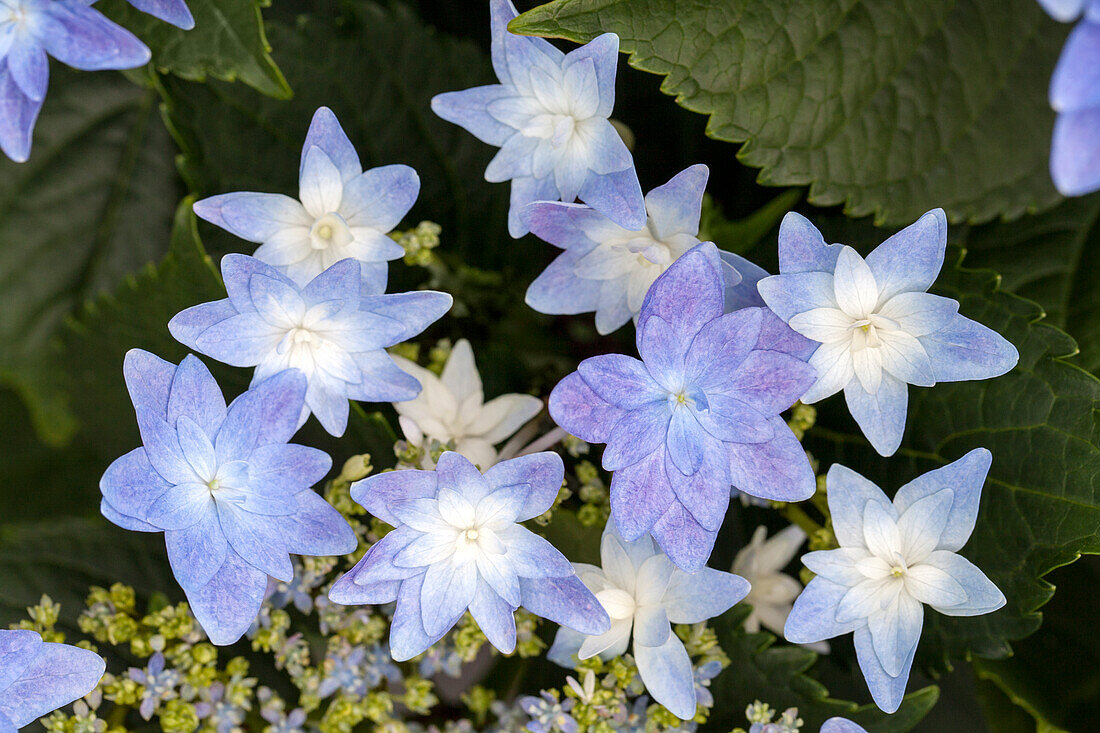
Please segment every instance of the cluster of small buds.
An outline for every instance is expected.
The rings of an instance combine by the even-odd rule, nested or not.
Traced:
[[[765,703],[758,700],[748,706],[745,713],[747,720],[751,725],[747,733],[797,733],[804,724],[802,719],[798,717],[798,709],[793,707],[783,711],[778,720],[773,720],[778,712]],[[744,729],[737,728],[732,733],[745,733]]]
[[[581,460],[575,468],[575,475],[580,485],[576,493],[583,505],[577,510],[578,521],[584,526],[588,527],[603,526],[610,515],[610,494],[597,466],[588,460]]]
[[[406,251],[403,260],[404,264],[412,266],[428,267],[435,262],[435,254],[431,251],[440,245],[441,226],[431,221],[422,221],[415,228],[404,231],[392,231],[389,236],[397,242]]]

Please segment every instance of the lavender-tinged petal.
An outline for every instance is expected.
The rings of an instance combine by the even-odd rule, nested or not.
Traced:
[[[525,499],[514,521],[526,521],[540,515],[552,506],[560,490],[564,476],[564,465],[560,456],[553,452],[541,452],[497,463],[485,472],[484,478],[493,492],[504,488],[517,486],[526,487]]]
[[[211,440],[226,417],[226,404],[220,389],[207,367],[197,358],[189,354],[180,364],[172,381],[167,408],[167,421],[174,425],[181,416],[185,416],[197,423]]]
[[[946,328],[918,339],[928,355],[937,382],[983,379],[997,377],[1011,370],[1018,362],[1019,354],[1016,348],[1001,335],[985,326],[961,315],[956,315]]]
[[[596,635],[604,633],[610,629],[610,619],[600,603],[588,588],[574,575],[564,577],[548,578],[520,578],[520,585],[523,598],[522,606],[536,615],[587,635]]]
[[[657,403],[630,412],[617,421],[607,439],[607,445],[602,458],[602,464],[605,470],[616,471],[635,464],[661,448],[669,436],[670,414],[667,405],[663,403]]]
[[[100,511],[103,517],[114,524],[122,528],[134,531],[153,532],[159,532],[163,529],[152,525],[145,521],[125,514],[116,509],[104,498],[100,505]]]
[[[150,505],[162,494],[172,486],[156,472],[150,463],[144,448],[137,448],[112,462],[100,480],[100,489],[105,501],[115,510],[123,515],[144,521]]]
[[[426,633],[423,624],[420,601],[425,575],[422,573],[403,582],[398,593],[397,604],[390,630],[389,644],[392,657],[397,661],[406,661],[420,654],[441,638],[443,634],[432,636]],[[451,623],[458,622],[456,616]]]
[[[664,451],[656,451],[643,460],[613,472],[610,490],[612,516],[623,538],[628,541],[637,539],[649,531],[675,500],[675,495],[666,475]]]
[[[702,243],[678,258],[651,286],[643,302],[637,325],[639,334],[644,331],[646,323],[651,316],[658,316],[670,324],[677,336],[678,341],[684,350],[703,324],[722,315],[724,311],[723,284],[717,250],[712,243]]]
[[[308,227],[313,223],[300,202],[286,195],[249,192],[240,192],[214,196],[195,202],[192,209],[199,217],[214,224],[247,241],[262,243],[284,229],[295,227]]]
[[[820,733],[867,733],[866,729],[847,719],[838,717],[834,717],[825,721],[821,726]]]
[[[604,400],[626,410],[634,410],[657,400],[664,400],[664,395],[647,368],[647,364],[635,358],[618,354],[608,354],[588,358],[581,362],[577,370],[586,383]]]
[[[806,362],[818,348],[819,344],[797,333],[768,308],[764,308],[760,333],[755,348],[788,354]]]
[[[501,653],[509,654],[516,648],[516,630],[513,607],[496,594],[484,580],[480,580],[469,606],[470,612],[489,642]]]
[[[191,608],[200,624],[212,643],[222,646],[234,643],[248,630],[260,610],[267,586],[267,575],[247,563],[235,553],[230,551],[221,567],[209,582],[200,588],[193,590],[185,589]]]
[[[15,82],[26,96],[35,101],[41,102],[45,98],[49,77],[48,57],[43,49],[34,39],[22,34],[17,34],[7,53],[8,68]]]
[[[820,307],[837,307],[834,292],[834,278],[831,272],[807,271],[809,272],[785,273],[764,278],[757,283],[758,291],[769,308],[781,319],[788,321],[797,314]]]
[[[727,384],[727,388],[739,399],[765,415],[774,415],[787,409],[816,382],[816,371],[799,358],[776,351],[754,350],[748,355]]]
[[[512,91],[500,84],[494,84],[440,94],[432,98],[431,107],[434,113],[442,119],[460,126],[483,142],[495,146],[501,146],[516,130],[500,122],[487,112],[487,108],[492,102],[511,96]]]
[[[99,12],[79,2],[53,2],[48,4],[41,19],[42,25],[38,36],[48,54],[74,68],[84,70],[127,69],[147,64],[151,57],[149,49],[133,34],[112,22]]]
[[[443,635],[453,624],[453,619],[462,614],[469,606],[477,586],[478,574],[474,562],[456,566],[447,561],[430,565],[425,573],[420,595],[421,617],[425,632],[430,636]]]
[[[588,442],[606,443],[614,426],[627,412],[607,402],[596,394],[579,373],[574,372],[557,384],[550,396],[548,406],[549,413],[557,424],[571,434]]]
[[[215,448],[219,461],[247,460],[255,449],[267,445],[287,443],[297,429],[307,385],[304,375],[297,370],[286,370],[256,384],[229,405],[226,418],[215,441]]]
[[[631,165],[625,169],[600,175],[590,172],[581,186],[577,197],[593,208],[603,213],[613,222],[630,231],[638,231],[645,227],[647,219],[643,196],[635,168]],[[629,160],[629,153],[613,128],[608,124],[607,136],[614,136],[614,140],[607,140],[607,148],[592,165],[608,168],[617,167],[623,158]]]
[[[17,727],[22,727],[47,714],[91,692],[99,682],[105,670],[105,662],[98,654],[82,648],[58,643],[43,643],[36,646],[34,658],[22,670],[18,677],[0,693],[0,714]]]
[[[744,493],[760,498],[778,501],[802,501],[812,497],[816,487],[816,480],[805,451],[782,417],[777,416],[770,419],[773,436],[768,442],[753,444],[727,444],[730,459],[730,479],[733,486]]]
[[[179,445],[175,431],[165,421],[162,415],[140,406],[135,411],[139,429],[148,460],[158,474],[170,483],[175,484],[186,483],[197,480],[195,473],[184,457]]]
[[[435,471],[409,469],[405,470],[376,474],[354,483],[351,488],[351,496],[369,512],[383,521],[397,527],[402,522],[390,511],[398,501],[433,498],[437,495],[438,477]]]
[[[738,254],[719,249],[719,255],[724,267],[729,272],[736,273],[737,278],[733,278],[730,274],[725,275],[724,280],[725,287],[724,294],[725,308],[726,312],[734,312],[744,308],[765,306],[764,300],[759,294],[757,286],[760,280],[771,274]]]
[[[124,377],[131,400],[136,408],[142,407],[154,412],[159,412],[166,417],[171,386],[177,366],[149,352],[139,349],[131,349],[125,355],[123,369]]]
[[[527,234],[529,230],[523,220],[522,212],[528,205],[537,202],[558,200],[560,195],[552,177],[537,179],[527,176],[512,179],[510,194],[510,206],[508,218],[508,228],[510,236],[517,238]]]
[[[709,531],[717,531],[723,522],[728,505],[730,481],[727,448],[719,441],[705,435],[697,441],[702,451],[701,459],[697,469],[693,474],[685,475],[674,463],[671,451],[666,452],[665,473],[676,497],[683,506],[702,527]]]
[[[249,470],[250,484],[266,491],[273,491],[287,495],[294,495],[321,481],[332,467],[332,459],[323,451],[310,447],[294,444],[273,444],[257,448],[249,457]]]
[[[509,32],[506,25],[519,14],[510,0],[490,0],[491,36],[492,63],[499,79],[506,84],[517,84],[522,81],[515,76],[526,76],[526,70],[533,66],[539,66],[550,62],[559,66],[565,55],[544,39],[533,37],[519,36]]]
[[[704,566],[712,551],[717,532],[706,530],[683,505],[675,500],[658,521],[652,526],[651,533],[661,548],[677,566],[688,572],[695,572]]]
[[[165,531],[166,545],[170,563],[175,577],[185,591],[197,591],[209,583],[225,562],[228,554],[232,554],[219,522],[216,512],[210,511],[203,516],[200,522],[185,529]]]
[[[950,605],[940,605],[929,602],[935,610],[948,616],[975,616],[993,612],[1006,605],[1006,598],[993,582],[978,568],[963,556],[944,550],[938,550],[930,554],[926,562],[944,573],[962,587],[966,594],[966,600]]]
[[[619,37],[613,33],[604,33],[583,46],[573,50],[567,55],[563,64],[563,70],[583,59],[591,59],[593,63],[599,91],[599,103],[594,116],[607,118],[612,113],[615,97],[615,84],[619,47]]]
[[[355,149],[332,110],[326,107],[320,107],[315,111],[304,143],[299,175],[301,177],[305,162],[306,153],[310,148],[315,146],[322,150],[339,171],[342,181],[345,183],[362,173],[362,166]]]
[[[1050,104],[1058,112],[1071,112],[1100,107],[1100,23],[1084,21],[1078,24],[1071,33],[1064,46],[1050,83]]]
[[[218,507],[218,517],[222,530],[232,549],[247,562],[265,573],[285,582],[290,582],[293,578],[293,568],[285,544],[285,536],[278,526],[274,526],[268,517],[252,514],[235,507],[228,507],[222,502]]]
[[[6,61],[0,61],[0,148],[8,157],[17,162],[27,161],[31,150],[32,134],[43,100],[33,100],[22,91],[12,76]]]
[[[191,30],[195,24],[193,17],[187,6],[185,0],[127,0],[131,5],[139,10],[171,24],[185,30]]]
[[[358,543],[357,539],[346,519],[323,498],[312,490],[303,490],[295,496],[297,511],[281,522],[279,528],[288,551],[295,554],[319,556],[345,555],[354,551]]]
[[[569,576],[573,571],[572,565],[555,547],[546,540],[520,525],[512,524],[496,533],[507,548],[507,558],[511,562],[516,573],[521,578],[533,579]]]
[[[742,363],[753,349],[762,325],[764,309],[750,308],[723,315],[704,324],[692,341],[685,359],[685,371],[701,389],[708,392],[724,388],[732,377],[740,373]]]
[[[574,251],[568,251],[558,256],[529,286],[525,295],[525,302],[537,312],[556,315],[571,315],[598,310],[603,281],[583,279],[575,274],[575,263],[584,254]]]
[[[1059,114],[1055,122],[1050,163],[1051,176],[1058,191],[1065,196],[1079,196],[1100,189],[1100,105],[1089,109]]]

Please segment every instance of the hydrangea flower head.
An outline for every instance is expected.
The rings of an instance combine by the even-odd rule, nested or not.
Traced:
[[[12,733],[51,712],[86,695],[97,686],[105,670],[105,662],[98,654],[85,649],[60,643],[44,642],[36,631],[22,630],[0,630],[0,733]]]
[[[130,5],[141,11],[185,30],[194,28],[195,22],[185,0],[126,0]]]
[[[539,453],[501,462],[482,474],[459,453],[444,452],[435,471],[408,469],[373,475],[352,485],[352,497],[372,514],[396,528],[374,545],[353,569],[334,584],[329,599],[344,605],[397,603],[388,640],[393,658],[403,662],[430,648],[469,610],[489,641],[499,650],[509,654],[516,645],[515,611],[520,605],[535,614],[586,633],[602,633],[608,629],[609,618],[593,595],[577,577],[570,562],[548,542],[519,524],[543,513],[552,506],[562,484],[564,466],[557,453]]]
[[[893,455],[902,440],[907,410],[908,385],[932,386],[938,382],[984,379],[1003,375],[1019,361],[1016,348],[994,331],[958,313],[958,301],[927,293],[942,267],[947,241],[947,222],[943,211],[937,208],[881,244],[864,259],[851,246],[826,244],[818,230],[805,218],[793,212],[784,217],[779,236],[780,275],[763,278],[757,286],[769,308],[799,333],[818,343],[809,362],[817,371],[818,379],[800,399],[810,405],[843,389],[848,409],[873,447],[883,456]]]
[[[509,232],[517,238],[528,232],[520,214],[528,203],[546,200],[573,202],[577,197],[629,231],[645,228],[646,210],[632,156],[609,120],[614,104],[614,89],[619,41],[615,34],[607,33],[566,55],[542,38],[516,36],[507,30],[508,23],[518,15],[511,0],[490,0],[493,65],[500,83],[435,96],[431,107],[439,117],[463,127],[482,141],[501,148],[484,172],[487,182],[512,181]]]
[[[419,446],[427,438],[433,438],[443,443],[453,442],[454,450],[484,469],[496,464],[498,456],[495,445],[509,437],[542,410],[543,402],[531,395],[513,393],[499,396],[485,403],[481,380],[469,341],[461,339],[454,346],[439,376],[407,359],[395,356],[394,362],[421,383],[422,391],[413,400],[394,403],[403,432],[408,440]]]
[[[681,719],[690,720],[695,716],[697,694],[692,662],[683,643],[671,628],[671,623],[692,624],[720,615],[746,596],[750,584],[739,576],[705,567],[694,573],[688,573],[675,566],[647,534],[632,542],[624,541],[611,520],[605,529],[601,545],[601,568],[585,564],[576,565],[579,577],[596,595],[611,618],[610,630],[598,635],[585,635],[569,629],[560,629],[548,654],[550,660],[567,667],[574,667],[577,659],[587,659],[597,655],[607,659],[625,654],[633,633],[633,654],[642,680],[651,696]]]
[[[806,500],[814,493],[815,481],[807,456],[781,416],[815,380],[813,370],[803,360],[810,344],[764,308],[745,308],[725,315],[720,259],[714,244],[703,243],[682,256],[654,282],[643,304],[637,326],[637,345],[642,360],[623,355],[605,355],[587,359],[551,392],[549,413],[562,428],[587,442],[606,443],[602,467],[614,472],[610,489],[612,514],[624,540],[633,541],[649,531],[675,564],[689,571],[700,569],[708,558],[730,498],[730,485],[758,497],[786,501]]]
[[[992,459],[990,452],[979,447],[952,463],[918,477],[901,488],[891,503],[879,487],[845,466],[833,465],[827,475],[827,497],[839,549],[807,553],[801,560],[816,575],[796,601],[786,623],[785,637],[795,643],[814,642],[853,632],[858,661],[876,705],[890,714],[897,710],[903,696],[923,624],[923,604],[950,616],[971,616],[993,612],[1006,603],[1003,593],[975,566],[958,553],[972,533],[978,510],[981,490]]]
[[[1039,0],[1050,15],[1063,23],[1082,17],[1066,41],[1052,78],[1049,92],[1051,105],[1058,114],[1054,129],[1050,165],[1051,175],[1057,189],[1066,196],[1076,196],[1100,190],[1100,0]]]
[[[242,192],[217,195],[194,203],[195,214],[247,241],[262,243],[253,254],[258,259],[277,268],[295,282],[303,286],[340,260],[351,258],[360,261],[363,279],[372,292],[384,292],[387,278],[387,261],[402,257],[405,250],[387,235],[412,208],[419,192],[419,179],[415,171],[406,165],[389,165],[363,171],[360,159],[333,112],[324,106],[316,110],[303,147],[299,176],[299,200],[280,194]]]
[[[164,533],[171,567],[203,629],[215,644],[232,644],[246,631],[260,609],[270,576],[289,583],[294,574],[289,554],[336,555],[350,553],[357,546],[355,535],[341,515],[309,487],[325,477],[332,464],[327,453],[288,442],[297,429],[306,391],[306,378],[296,370],[285,370],[253,386],[227,407],[220,390],[207,368],[195,356],[187,356],[178,367],[145,351],[131,350],[125,357],[124,372],[144,445],[114,461],[101,479],[101,511],[107,519],[126,529]]]
[[[700,243],[698,236],[702,200],[709,172],[706,166],[699,164],[682,171],[665,184],[650,191],[644,198],[648,219],[644,226],[635,230],[626,229],[595,209],[577,204],[544,201],[531,204],[522,211],[524,225],[542,239],[565,250],[531,285],[526,294],[526,302],[537,311],[550,314],[572,314],[595,311],[597,331],[602,334],[613,332],[639,314],[643,300],[653,282],[679,257]],[[741,285],[749,299],[737,305],[763,305],[755,291],[755,281],[768,274],[733,253],[721,252],[724,278],[729,289]]]
[[[305,376],[308,386],[298,425],[304,423],[311,411],[330,434],[343,435],[349,416],[348,399],[381,402],[412,399],[421,390],[417,380],[397,367],[384,349],[418,334],[449,310],[453,299],[445,293],[424,291],[396,294],[371,293],[361,284],[360,263],[353,258],[340,261],[303,286],[256,258],[231,253],[222,259],[222,273],[229,298],[191,307],[174,316],[167,326],[174,337],[187,346],[230,365],[244,367],[255,366],[254,385],[286,369],[296,369]]]
[[[30,153],[32,132],[47,91],[49,75],[48,55],[78,70],[128,69],[146,64],[151,57],[149,49],[129,31],[113,23],[83,0],[0,0],[0,149],[15,162],[26,161]]]

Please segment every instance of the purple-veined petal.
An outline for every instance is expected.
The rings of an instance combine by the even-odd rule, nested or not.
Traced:
[[[556,385],[549,398],[548,409],[555,422],[569,433],[589,442],[603,443],[607,441],[614,426],[627,412],[608,402],[595,393],[579,373],[575,372],[569,375]]]
[[[663,514],[676,499],[666,475],[664,451],[655,451],[643,460],[613,472],[610,490],[612,517],[624,539],[634,540],[644,535]]]
[[[813,470],[803,448],[782,417],[777,416],[770,419],[773,436],[768,442],[751,444],[731,443],[726,445],[729,454],[731,484],[740,491],[759,498],[780,501],[801,501],[810,498],[814,493],[816,486]]]
[[[387,523],[396,526],[403,523],[391,510],[398,501],[433,498],[437,495],[438,477],[435,471],[410,469],[401,471],[388,472],[376,474],[354,483],[351,488],[351,496],[370,513]]]
[[[58,643],[47,642],[35,646],[33,659],[21,669],[18,677],[0,693],[0,716],[6,717],[13,725],[12,731],[30,724],[39,718],[93,691],[102,677],[106,666],[104,660],[96,653],[82,648]]]
[[[666,403],[656,403],[630,412],[616,422],[607,440],[607,445],[602,458],[602,464],[605,470],[615,471],[637,463],[663,446],[669,433],[670,413]]]
[[[626,410],[632,410],[665,398],[662,390],[651,375],[646,363],[632,357],[619,354],[607,354],[588,358],[579,364],[578,372],[584,380],[603,400]]]
[[[610,628],[610,619],[600,603],[588,588],[574,575],[560,577],[538,578],[520,578],[520,583],[524,608],[536,615],[587,635],[596,635],[604,633]]]
[[[983,379],[997,377],[1011,370],[1018,363],[1019,353],[1015,347],[998,333],[979,323],[957,314],[946,327],[919,339],[929,358],[937,382]]]
[[[679,501],[674,501],[651,529],[651,533],[661,548],[676,565],[689,572],[695,572],[704,566],[712,551],[717,532],[706,530]]]
[[[525,499],[514,521],[522,522],[540,515],[552,506],[560,490],[564,474],[564,465],[560,456],[556,453],[547,451],[524,456],[497,463],[485,472],[484,478],[493,492],[506,487],[521,486],[526,487]]]
[[[167,550],[173,573],[185,591],[196,591],[207,585],[223,565],[231,552],[220,525],[215,511],[210,511],[203,516],[200,522],[184,529],[165,531],[165,537]]]
[[[686,349],[691,340],[706,322],[722,315],[724,311],[724,288],[717,251],[713,243],[702,243],[680,257],[653,283],[646,296],[638,320],[638,333],[644,332],[646,323],[652,315],[659,316],[671,326],[682,349]]]
[[[244,561],[235,552],[229,551],[224,562],[209,582],[200,588],[192,590],[185,589],[190,606],[203,629],[214,645],[228,645],[238,640],[250,626],[260,610],[267,586],[267,575]]]
[[[619,46],[619,37],[613,33],[604,33],[586,44],[571,51],[564,60],[563,69],[583,59],[591,59],[598,85],[599,103],[594,113],[598,117],[608,117],[613,111],[615,95],[615,83]]]
[[[515,649],[516,639],[516,629],[514,617],[514,607],[500,597],[484,580],[480,580],[469,606],[470,612],[489,642],[502,653],[509,654]]]

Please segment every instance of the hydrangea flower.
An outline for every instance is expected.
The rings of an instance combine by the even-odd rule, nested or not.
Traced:
[[[440,117],[463,127],[477,138],[500,149],[485,171],[485,180],[492,182],[512,181],[508,229],[514,238],[528,232],[520,213],[528,203],[546,200],[574,201],[577,197],[629,231],[645,228],[646,211],[632,155],[609,120],[614,104],[614,90],[619,42],[617,35],[606,33],[566,55],[542,38],[516,36],[507,30],[508,23],[518,15],[511,0],[490,0],[493,65],[500,83],[437,95],[432,101],[432,110]]]
[[[1039,0],[1047,12],[1058,21],[1069,22],[1082,17],[1066,42],[1052,77],[1049,94],[1051,105],[1058,114],[1054,129],[1050,165],[1052,178],[1059,191],[1066,196],[1076,196],[1100,190],[1100,0]]]
[[[796,525],[791,525],[767,539],[767,527],[757,526],[749,543],[737,553],[731,571],[747,580],[752,587],[743,602],[752,606],[752,611],[742,624],[747,632],[758,632],[762,626],[779,635],[783,634],[784,625],[795,600],[803,590],[802,584],[796,579],[782,572],[791,561],[807,538],[805,532]],[[821,653],[828,653],[829,647],[826,642],[805,645]]]
[[[699,164],[687,168],[665,184],[650,191],[644,199],[648,218],[644,226],[633,230],[622,227],[596,209],[576,204],[544,201],[531,204],[521,212],[525,226],[538,237],[565,250],[527,289],[526,301],[534,310],[549,314],[574,314],[595,311],[597,332],[604,334],[611,333],[638,315],[644,298],[652,283],[679,257],[700,243],[698,236],[702,200],[709,173],[707,166]],[[756,293],[755,282],[767,273],[734,253],[721,252],[724,279],[728,288],[743,291],[744,303],[727,303],[728,309],[763,304]]]
[[[423,390],[414,399],[395,403],[400,425],[407,439],[415,445],[421,445],[427,439],[435,439],[442,443],[452,442],[455,450],[480,467],[488,468],[497,462],[498,455],[494,446],[509,437],[541,411],[543,402],[534,396],[522,394],[504,394],[485,403],[482,384],[470,343],[462,338],[454,346],[440,376],[406,359],[394,356],[394,360],[400,368],[417,379]]]
[[[671,624],[695,624],[720,615],[746,596],[750,584],[739,576],[705,567],[694,573],[688,573],[676,567],[647,535],[629,543],[622,538],[612,520],[606,525],[601,544],[601,568],[585,564],[576,564],[579,577],[596,595],[611,619],[610,629],[600,635],[587,635],[562,627],[546,657],[562,666],[574,667],[578,658],[582,660],[598,655],[608,660],[625,653],[633,632],[633,654],[641,679],[650,695],[681,719],[690,720],[695,716],[697,694],[692,662],[683,643],[671,628]]]
[[[348,258],[360,260],[364,282],[372,294],[383,292],[387,283],[387,261],[402,257],[406,251],[386,234],[399,224],[417,199],[420,184],[416,171],[405,165],[388,165],[364,171],[357,153],[333,112],[323,106],[315,112],[302,151],[299,178],[299,200],[280,194],[241,192],[218,195],[195,202],[193,210],[200,217],[245,240],[262,244],[252,254],[258,259],[277,268],[293,281],[304,286],[338,261]]]
[[[43,716],[91,692],[98,684],[105,670],[105,662],[99,655],[86,649],[58,643],[44,642],[38,633],[30,630],[0,630],[0,733],[13,733]]]
[[[649,531],[668,555],[682,569],[693,571],[704,566],[730,503],[730,485],[758,497],[786,501],[803,501],[814,494],[815,479],[806,454],[781,416],[814,381],[814,370],[803,361],[810,345],[765,308],[746,308],[723,315],[723,284],[717,248],[705,242],[679,258],[652,286],[642,306],[637,327],[637,344],[641,360],[618,354],[589,358],[552,390],[548,411],[562,428],[587,442],[607,444],[602,460],[604,469],[614,472],[610,489],[612,514],[624,539],[631,542]]]
[[[469,610],[490,643],[506,654],[516,647],[515,610],[521,605],[534,614],[588,633],[606,632],[609,621],[598,601],[577,577],[570,562],[548,542],[519,524],[550,509],[562,484],[565,469],[558,454],[545,452],[501,462],[481,474],[468,460],[455,452],[444,452],[435,471],[409,469],[373,475],[352,485],[352,497],[373,515],[396,528],[375,544],[353,569],[335,583],[328,597],[344,605],[397,603],[389,638],[393,658],[405,662],[432,646]]]
[[[151,719],[155,711],[160,707],[161,703],[178,697],[178,688],[184,681],[184,676],[179,670],[172,668],[166,668],[164,655],[158,651],[150,658],[146,668],[142,669],[131,667],[128,672],[129,679],[142,686],[143,690],[139,712],[142,718],[147,721]]]
[[[763,278],[757,286],[769,308],[801,334],[818,343],[809,361],[819,378],[800,399],[810,405],[843,389],[850,413],[874,448],[883,456],[892,455],[901,443],[907,411],[907,385],[932,386],[938,382],[984,379],[1003,375],[1019,361],[1015,347],[994,331],[959,314],[956,300],[925,292],[935,280],[943,264],[947,240],[947,220],[942,209],[934,209],[881,244],[864,259],[851,246],[826,244],[818,230],[805,218],[791,211],[783,220],[779,236],[780,275]]]
[[[352,258],[340,261],[303,286],[255,258],[231,253],[222,259],[222,273],[229,298],[188,308],[172,318],[167,327],[175,338],[192,349],[234,366],[255,366],[253,386],[286,369],[297,369],[305,376],[308,386],[298,425],[303,424],[311,412],[329,433],[339,436],[345,431],[349,414],[348,399],[377,402],[413,399],[421,391],[417,380],[397,367],[384,349],[418,334],[451,308],[451,295],[430,291],[390,294],[373,293],[360,286],[360,263]]]
[[[74,68],[84,70],[127,69],[147,64],[151,56],[149,49],[129,31],[113,23],[83,0],[0,0],[0,149],[15,162],[25,162],[29,156],[33,129],[47,91],[49,74],[48,55]]]
[[[123,370],[144,445],[114,461],[100,480],[102,515],[124,529],[164,533],[172,570],[186,595],[192,610],[213,643],[223,645],[236,641],[247,630],[260,609],[270,576],[289,582],[294,574],[289,554],[338,555],[353,551],[358,541],[344,518],[309,487],[324,478],[332,463],[327,453],[288,442],[297,429],[307,384],[301,373],[289,369],[258,383],[226,407],[222,393],[207,368],[195,356],[187,356],[178,367],[137,348],[127,353]]]
[[[195,22],[185,0],[126,0],[130,5],[141,11],[185,30],[194,28]]]
[[[832,465],[827,475],[827,498],[839,549],[807,553],[801,560],[815,575],[795,603],[784,630],[787,640],[797,643],[814,642],[853,632],[858,661],[876,705],[890,714],[897,710],[902,699],[922,628],[924,603],[945,615],[970,616],[991,613],[1005,604],[1005,596],[978,568],[956,552],[967,542],[977,518],[981,489],[992,460],[990,452],[979,447],[952,463],[924,474],[900,488],[892,503],[874,483],[842,465]]]
[[[531,718],[525,729],[534,733],[576,733],[580,730],[578,722],[570,713],[575,705],[576,700],[568,698],[563,701],[546,691],[542,691],[539,696],[522,696],[516,700],[521,710]]]

